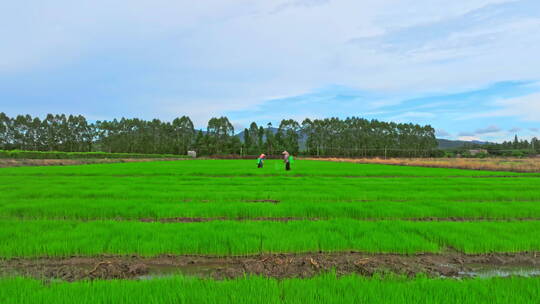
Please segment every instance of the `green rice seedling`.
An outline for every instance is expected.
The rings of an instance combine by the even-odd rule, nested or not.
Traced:
[[[513,252],[536,251],[540,251],[540,238],[533,235],[540,235],[540,222],[535,221],[527,223],[517,223],[509,225],[495,222],[484,222],[480,223],[470,222],[457,223],[441,222],[435,223],[436,228],[429,231],[428,233],[424,232],[429,227],[433,227],[428,223],[418,223],[418,232],[427,239],[437,242],[439,244],[446,244],[465,253],[494,252]]]
[[[540,175],[512,173],[305,161],[296,161],[292,172],[284,172],[282,162],[269,160],[264,170],[257,170],[251,161],[196,160],[188,161],[115,164],[59,167],[0,168],[0,255],[4,259],[20,257],[127,255],[196,254],[228,256],[296,252],[340,252],[353,251],[408,254],[445,251],[449,248],[467,253],[540,251]],[[291,279],[279,280],[257,277],[218,281],[175,276],[143,281],[117,281],[42,282],[26,278],[0,278],[0,303],[534,303],[539,298],[540,282],[539,278],[518,278],[461,280],[390,277],[363,278],[354,275],[339,277],[331,273],[308,279]],[[177,217],[212,218],[213,221],[193,223],[140,222]],[[422,222],[409,219],[453,217],[472,220],[468,222]],[[246,221],[245,219],[291,218],[295,221]]]
[[[352,251],[413,254],[420,252],[439,252],[448,247],[460,249],[468,253],[540,251],[540,222],[472,222],[468,223],[454,222],[363,221],[339,219],[322,221],[264,222],[234,221],[217,221],[198,223],[155,223],[100,221],[89,222],[41,220],[30,221],[10,220],[1,220],[0,224],[3,228],[0,232],[0,257],[64,256],[112,254],[125,255],[134,254],[149,255],[172,254],[247,255],[262,253],[303,252],[323,251],[327,252]]]
[[[464,177],[479,176],[540,176],[535,173],[523,173],[467,170],[382,165],[344,163],[313,161],[296,161],[293,170],[289,172],[285,171],[280,160],[268,160],[265,170],[257,170],[254,166],[252,160],[188,160],[186,161],[131,163],[103,164],[88,165],[83,167],[79,166],[67,166],[59,167],[53,166],[45,168],[39,167],[0,168],[0,175],[21,175],[72,176],[77,175],[98,176],[198,176],[217,177],[282,176],[297,177],[301,176],[360,177],[429,177],[460,176]]]
[[[147,164],[116,164],[66,167],[18,168],[0,169],[0,218],[47,219],[127,219],[185,217],[212,217],[239,218],[272,217],[380,219],[418,218],[433,217],[489,218],[493,219],[540,218],[540,178],[517,175],[510,177],[492,177],[493,172],[475,172],[467,174],[488,174],[489,178],[453,177],[453,169],[412,168],[377,165],[364,165],[345,163],[307,162],[321,169],[316,175],[309,175],[312,168],[300,169],[309,174],[298,176],[281,173],[274,175],[257,175],[257,168],[229,168],[234,171],[242,170],[255,175],[211,176],[211,172],[222,172],[236,162],[236,167],[244,161],[202,161],[198,160]],[[359,175],[353,178],[333,175],[332,166],[346,174],[383,174],[366,178]],[[415,176],[416,169],[427,170],[432,177]],[[279,201],[279,204],[253,204],[262,200]],[[401,176],[405,173],[411,176]]]
[[[259,277],[248,277],[232,280],[217,281],[178,276],[138,281],[118,280],[106,281],[54,282],[46,284],[36,280],[24,278],[0,278],[0,298],[4,304],[75,303],[79,304],[90,303],[249,303],[389,303],[395,304],[406,303],[458,303],[462,304],[497,303],[536,303],[540,296],[540,278],[504,278],[459,280],[445,279],[429,279],[422,277],[411,279],[400,277],[375,278],[369,279],[353,275],[337,277],[333,272],[308,279],[286,279],[281,281]]]

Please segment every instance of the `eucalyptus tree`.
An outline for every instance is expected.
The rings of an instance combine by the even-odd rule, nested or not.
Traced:
[[[224,153],[229,153],[228,148],[230,148],[230,142],[232,137],[234,137],[234,128],[232,124],[227,117],[222,117],[218,118],[211,118],[208,123],[207,130],[209,150],[209,154]]]
[[[301,136],[306,139],[305,140],[305,152],[309,155],[314,155],[315,152],[318,157],[319,154],[316,148],[316,145],[314,141],[314,131],[313,122],[311,119],[307,118],[302,121],[301,126]]]
[[[207,132],[195,132],[192,121],[186,116],[178,117],[171,122],[167,122],[156,119],[149,121],[133,118],[114,119],[110,121],[97,121],[93,124],[88,123],[84,116],[49,114],[43,120],[29,115],[21,115],[11,118],[4,113],[0,113],[0,149],[54,150],[65,151],[88,151],[97,150],[109,152],[162,153],[186,154],[188,149],[195,148],[200,155],[217,154],[240,153],[242,145],[241,141],[234,133],[234,127],[226,117],[212,118],[208,123]],[[352,117],[341,119],[333,117],[322,119],[306,119],[300,124],[292,119],[282,120],[277,130],[269,123],[264,127],[253,122],[244,131],[244,151],[248,154],[256,154],[263,152],[274,154],[284,149],[296,154],[302,150],[306,155],[332,156],[427,156],[438,146],[432,126],[422,126],[415,124],[396,123]],[[495,147],[527,149],[536,150],[540,149],[537,138],[530,141],[518,140],[506,142]]]
[[[293,154],[299,153],[299,136],[301,128],[299,123],[292,119],[287,120],[282,120],[279,126],[278,130],[277,135],[279,135],[280,143],[282,148]]]
[[[265,131],[264,127],[260,125],[257,131],[257,140],[258,152],[256,153],[260,153],[264,148],[265,132]]]
[[[265,144],[266,154],[270,154],[269,155],[274,153],[276,148],[276,140],[274,132],[274,129],[271,122],[270,121],[267,125],[266,129],[264,131],[264,135],[266,140]]]
[[[540,152],[540,141],[537,137],[533,137],[531,140],[531,150],[533,150],[535,152]]]
[[[242,156],[244,154],[250,155],[249,151],[251,150],[251,146],[252,140],[250,136],[249,129],[245,128],[242,134],[243,134],[243,145],[242,143],[243,151],[241,152]]]
[[[0,149],[8,149],[10,142],[11,142],[9,137],[10,135],[10,131],[9,133],[11,120],[5,113],[1,112],[0,113]]]
[[[259,138],[259,128],[255,122],[252,122],[249,127],[249,129],[244,130],[244,134],[247,130],[248,135],[247,136],[247,140],[245,137],[246,146],[248,150],[247,153],[250,154],[257,154],[260,152],[261,146],[261,142],[262,138]]]
[[[204,134],[202,130],[199,130],[196,135],[194,141],[193,146],[196,150],[198,155],[205,155],[209,154],[208,143],[208,134]]]

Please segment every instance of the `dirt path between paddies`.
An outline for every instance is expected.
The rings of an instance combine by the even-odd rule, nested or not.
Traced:
[[[353,273],[369,277],[377,273],[391,273],[412,276],[423,273],[431,277],[441,277],[462,278],[473,277],[483,273],[512,273],[518,270],[533,276],[540,275],[540,253],[527,253],[467,255],[460,253],[402,255],[394,254],[374,254],[349,252],[343,253],[269,254],[240,257],[184,256],[169,255],[156,257],[124,256],[81,257],[24,259],[20,258],[0,260],[0,276],[11,276],[20,275],[43,279],[60,279],[70,281],[85,279],[149,279],[176,274],[218,279],[235,278],[250,274],[276,278],[311,277],[334,269],[339,276]]]
[[[186,158],[121,158],[99,159],[4,159],[0,158],[0,168],[9,167],[37,166],[62,166],[73,165],[96,164],[118,163],[135,162],[165,161],[186,160]]]

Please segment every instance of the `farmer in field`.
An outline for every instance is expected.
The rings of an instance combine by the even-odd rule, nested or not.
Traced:
[[[265,156],[266,158],[265,154],[261,154],[257,159],[257,167],[259,168],[263,168],[264,162]]]
[[[285,151],[283,151],[282,154],[283,154],[283,158],[285,163],[285,168],[288,172],[290,170],[291,160],[292,157],[290,156],[289,152]]]

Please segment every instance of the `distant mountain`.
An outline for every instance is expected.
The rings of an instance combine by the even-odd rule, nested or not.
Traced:
[[[471,141],[453,140],[441,139],[437,139],[439,149],[451,149],[460,148],[466,145],[474,144],[481,145],[489,144],[489,142],[479,141]]]

